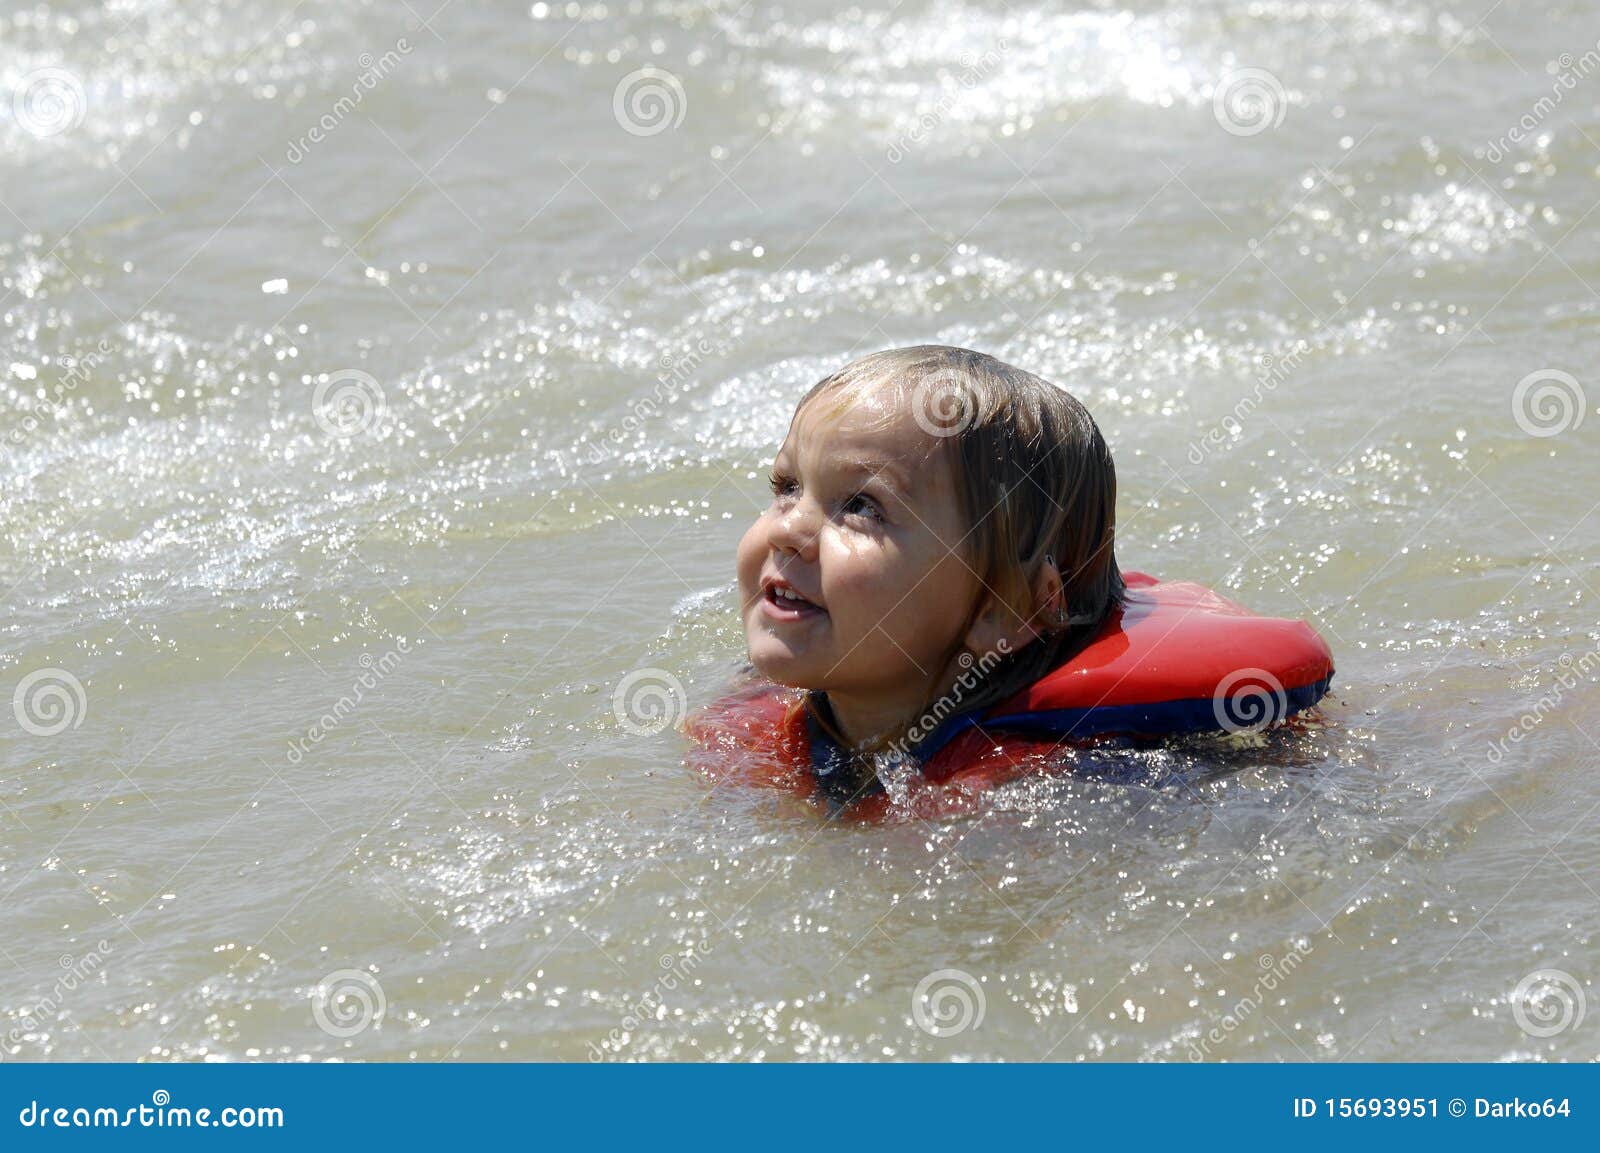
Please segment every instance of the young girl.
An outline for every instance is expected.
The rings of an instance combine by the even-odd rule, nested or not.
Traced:
[[[1118,605],[1125,589],[1114,555],[1116,476],[1110,452],[1088,411],[1067,392],[1032,374],[967,349],[929,345],[870,354],[821,381],[802,398],[772,468],[772,502],[738,544],[737,573],[750,660],[764,679],[712,707],[690,723],[708,766],[740,750],[745,770],[825,800],[831,813],[874,817],[894,803],[924,814],[1016,774],[1028,755],[1054,747],[1048,740],[998,742],[973,720],[1075,656]]]

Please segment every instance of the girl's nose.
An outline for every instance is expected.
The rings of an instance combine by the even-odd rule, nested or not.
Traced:
[[[815,556],[820,523],[818,511],[809,499],[802,499],[795,502],[776,517],[769,538],[771,545],[776,551],[796,554],[801,559],[809,560]]]

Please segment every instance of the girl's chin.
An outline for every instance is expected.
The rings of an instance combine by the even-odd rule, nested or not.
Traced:
[[[817,661],[788,650],[774,651],[770,637],[752,638],[748,646],[748,655],[751,662],[761,675],[772,682],[794,688],[807,689],[818,687],[820,669],[815,668]]]

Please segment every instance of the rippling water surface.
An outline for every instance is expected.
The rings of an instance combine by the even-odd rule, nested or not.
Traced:
[[[813,1058],[1016,1059],[1595,1058],[1600,731],[1600,386],[1591,359],[1600,298],[1600,6],[1309,0],[1059,5],[658,2],[510,5],[118,0],[7,7],[0,19],[0,693],[0,1055],[9,1058]],[[672,714],[725,688],[743,655],[731,584],[734,542],[763,500],[761,472],[802,389],[855,353],[925,340],[978,346],[1069,386],[1094,410],[1119,459],[1124,566],[1206,582],[1261,611],[1310,619],[1334,646],[1340,675],[1318,725],[1253,741],[1083,755],[1080,775],[1011,788],[981,818],[870,829],[827,826],[792,800],[704,783],[682,765],[682,737],[613,707],[626,677]]]

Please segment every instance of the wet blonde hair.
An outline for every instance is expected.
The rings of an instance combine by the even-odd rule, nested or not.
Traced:
[[[1068,392],[1039,377],[980,352],[950,346],[922,345],[872,353],[817,383],[798,404],[795,417],[810,404],[828,400],[840,411],[869,396],[893,395],[896,402],[886,420],[908,403],[920,426],[936,438],[951,467],[968,531],[958,548],[982,585],[960,633],[963,637],[982,612],[998,610],[1036,627],[1039,638],[990,667],[991,671],[960,700],[960,712],[978,710],[1008,698],[1079,653],[1123,596],[1124,586],[1114,555],[1116,480],[1112,455],[1088,410]],[[1065,622],[1034,602],[1035,580],[1052,560],[1061,573]],[[954,663],[964,652],[960,647],[948,657]]]

